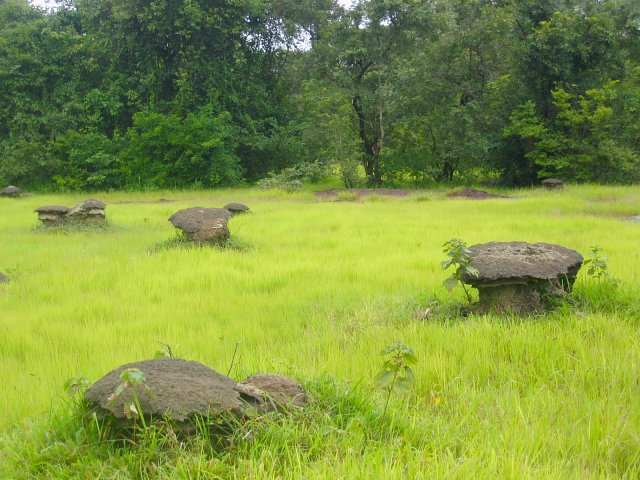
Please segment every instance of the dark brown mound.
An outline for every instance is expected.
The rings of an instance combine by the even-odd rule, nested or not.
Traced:
[[[20,196],[22,192],[21,191],[18,187],[13,186],[9,186],[0,191],[0,196],[12,197],[15,198]]]
[[[76,205],[67,212],[66,217],[67,220],[71,221],[84,223],[85,222],[103,222],[106,218],[105,211],[106,205],[104,202],[94,199],[88,199]]]
[[[223,208],[229,211],[234,215],[248,212],[250,209],[247,205],[240,203],[236,202],[232,202],[224,206]]]
[[[554,178],[550,178],[548,179],[542,180],[541,183],[545,188],[550,189],[562,189],[564,184],[562,180]]]
[[[34,212],[41,214],[56,214],[63,215],[67,213],[70,209],[68,207],[62,206],[42,206],[34,210]]]
[[[123,370],[133,368],[138,369],[145,374],[145,385],[137,385],[136,391],[144,416],[167,416],[175,421],[182,422],[195,415],[214,415],[226,412],[241,415],[249,404],[260,403],[261,399],[254,398],[246,391],[238,387],[235,381],[197,362],[171,358],[166,358],[136,362],[124,365],[112,371],[93,384],[86,392],[85,399],[96,408],[98,415],[102,417],[108,414],[120,419],[127,418],[127,406],[133,402],[133,388],[129,386],[114,400],[113,395],[122,381],[119,377]]]
[[[173,226],[181,230],[188,239],[197,243],[219,244],[230,238],[230,234],[227,223],[232,214],[229,210],[218,208],[191,207],[186,209],[180,210],[172,215],[169,219]]]
[[[494,194],[481,190],[470,188],[465,188],[467,189],[457,190],[450,193],[447,196],[451,198],[464,198],[480,200],[484,199],[499,198],[509,198],[505,196],[498,194]]]
[[[300,383],[292,379],[282,375],[274,374],[262,374],[249,377],[239,383],[242,385],[248,385],[266,393],[275,402],[275,408],[284,408],[292,406],[299,407],[304,407],[306,404],[306,395]]]
[[[463,274],[460,280],[478,289],[481,301],[475,306],[477,311],[484,312],[491,310],[519,314],[527,314],[541,311],[553,306],[555,299],[561,299],[565,293],[570,291],[583,261],[582,255],[575,251],[555,244],[516,242],[492,242],[468,247],[472,260],[469,265],[477,270],[477,275]]]
[[[43,224],[48,225],[55,225],[63,223],[66,215],[70,209],[64,206],[43,206],[34,210],[34,212],[38,213],[38,218]]]
[[[511,281],[511,280],[523,282],[532,279],[549,281],[560,278],[568,278],[573,282],[582,263],[583,259],[582,255],[575,251],[559,245],[543,243],[515,242],[490,242],[469,247],[472,259],[470,265],[478,270],[478,276],[463,276],[464,281],[473,285],[481,283]]]

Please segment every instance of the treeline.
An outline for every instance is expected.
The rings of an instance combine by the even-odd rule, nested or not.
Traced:
[[[494,181],[509,185],[529,185],[551,175],[571,181],[621,183],[640,182],[640,3],[635,0],[360,0],[349,11],[330,0],[64,0],[54,12],[31,7],[26,0],[0,0],[0,183],[40,189],[81,190],[120,188],[170,188],[227,186],[256,181],[278,171],[301,172],[327,168],[339,173],[346,185],[444,181]]]

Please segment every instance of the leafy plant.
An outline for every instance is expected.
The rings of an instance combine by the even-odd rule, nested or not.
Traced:
[[[386,357],[381,370],[376,376],[376,387],[387,392],[387,396],[382,416],[384,420],[392,393],[404,394],[409,392],[413,383],[414,378],[414,374],[411,366],[417,363],[417,357],[411,348],[399,342],[395,343],[397,344],[386,347],[381,354]]]
[[[156,341],[161,347],[159,351],[158,349],[154,355],[154,359],[171,358],[175,358],[175,356],[171,344],[163,343],[165,342]]]
[[[109,398],[109,403],[114,404],[128,387],[132,388],[132,402],[125,402],[124,409],[124,413],[127,418],[132,418],[133,415],[137,415],[145,429],[147,427],[143,412],[137,392],[137,387],[143,385],[147,392],[151,394],[151,390],[146,384],[146,378],[143,372],[137,368],[127,368],[122,371],[119,377],[122,382],[117,386],[115,391]]]
[[[68,395],[72,397],[79,393],[84,392],[91,384],[87,377],[83,376],[74,376],[66,381],[64,385],[65,390]]]
[[[318,182],[326,172],[326,165],[322,162],[317,161],[312,163],[306,163],[302,162],[282,170],[278,173],[270,172],[267,177],[256,182],[257,186],[262,189],[281,189],[288,192],[299,190],[302,188],[305,182]]]
[[[617,286],[621,280],[611,277],[608,271],[608,259],[603,253],[603,249],[597,245],[591,247],[587,258],[584,262],[584,266],[587,267],[587,274],[592,278],[610,283],[614,286]]]
[[[478,270],[470,265],[472,258],[471,254],[465,242],[455,238],[447,241],[443,246],[443,252],[447,255],[448,259],[441,262],[442,270],[446,270],[451,267],[455,267],[454,273],[443,282],[444,286],[450,291],[459,283],[461,284],[468,302],[472,303],[472,298],[462,279],[463,275],[478,276]]]

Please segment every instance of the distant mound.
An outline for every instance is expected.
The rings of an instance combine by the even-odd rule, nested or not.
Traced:
[[[472,188],[465,188],[467,189],[457,190],[450,193],[446,195],[451,198],[463,198],[479,200],[485,199],[498,198],[510,198],[503,195],[490,193],[485,191]]]

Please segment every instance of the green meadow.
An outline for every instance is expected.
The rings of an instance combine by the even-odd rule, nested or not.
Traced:
[[[569,186],[560,192],[532,189],[504,191],[512,198],[483,200],[448,199],[444,192],[420,192],[401,198],[374,195],[357,200],[345,195],[342,202],[316,198],[311,191],[292,194],[275,191],[237,190],[94,194],[107,203],[107,228],[70,230],[38,228],[34,209],[42,205],[74,205],[87,195],[32,195],[17,199],[0,199],[0,270],[12,279],[0,287],[0,478],[417,478],[640,478],[640,224],[621,218],[640,214],[640,187]],[[160,436],[126,446],[101,440],[94,426],[84,424],[76,403],[66,397],[63,385],[72,376],[85,376],[92,382],[121,364],[151,358],[161,346],[168,343],[177,356],[198,361],[237,380],[256,373],[282,373],[300,380],[314,399],[308,410],[253,423],[226,448],[208,448],[206,440],[186,444]],[[562,244],[587,256],[591,246],[602,246],[611,276],[621,280],[617,289],[580,271],[572,298],[551,314],[526,318],[462,315],[465,298],[460,287],[449,293],[441,284],[448,274],[441,270],[442,245],[453,237],[469,243],[516,240]],[[229,223],[234,241],[230,248],[176,247],[169,215],[189,206],[219,207],[231,201],[248,203],[253,213],[234,217]],[[418,358],[412,392],[393,395],[384,415],[385,393],[376,390],[374,378],[382,366],[381,350],[397,341],[411,347]]]

